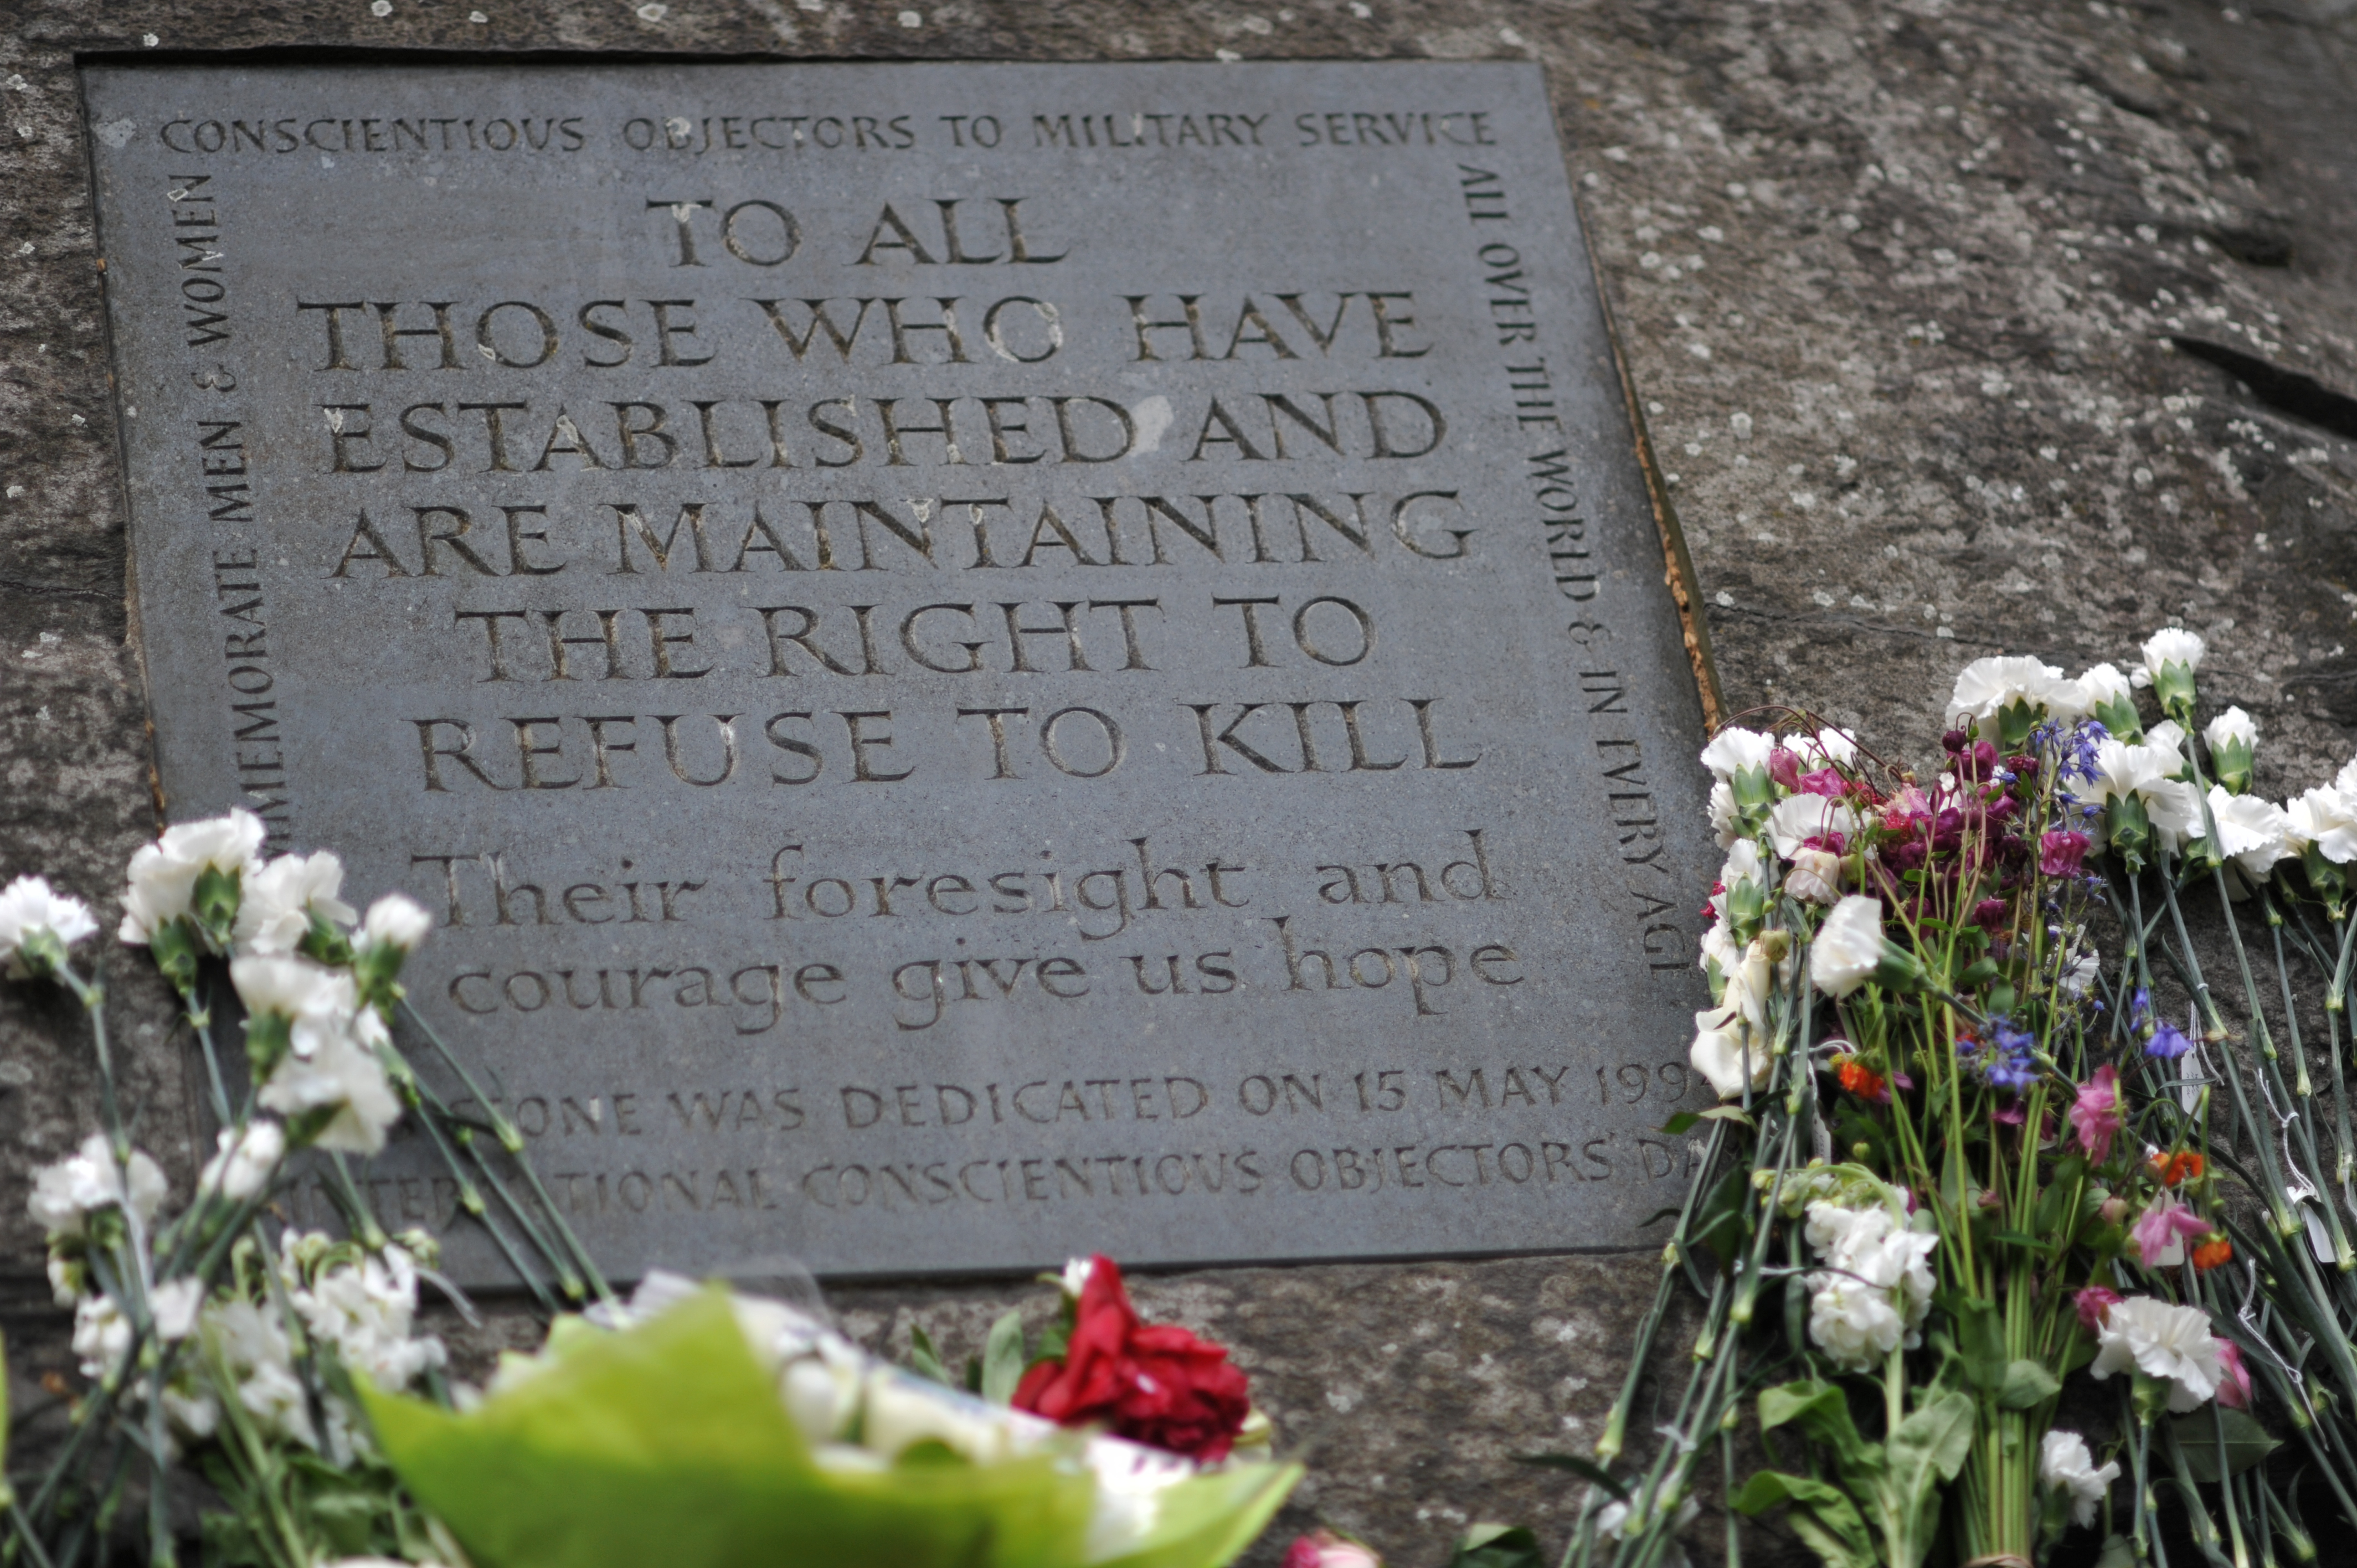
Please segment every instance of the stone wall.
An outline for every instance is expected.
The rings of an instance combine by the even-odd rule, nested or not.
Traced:
[[[2175,617],[2212,639],[2212,693],[2249,707],[2267,736],[2260,788],[2299,788],[2348,756],[2357,718],[2357,599],[2350,532],[2357,510],[2357,406],[2323,389],[2357,389],[2357,49],[2347,2],[2252,5],[1705,0],[1407,4],[1373,0],[838,4],[832,0],[476,0],[16,1],[0,46],[0,878],[36,869],[98,896],[156,822],[135,640],[125,617],[127,553],[75,59],[242,49],[608,53],[817,59],[1540,59],[1549,69],[1574,176],[1654,443],[1690,542],[1729,709],[1787,702],[1856,725],[1887,752],[1924,749],[1954,664],[2002,648],[2081,669]],[[1322,1518],[1369,1535],[1403,1564],[1435,1562],[1469,1516],[1554,1521],[1563,1489],[1507,1456],[1593,1436],[1657,1265],[1602,1235],[1565,1235],[1561,1257],[1480,1262],[1204,1271],[1141,1282],[1142,1303],[1234,1345],[1290,1450],[1314,1471],[1285,1525]],[[27,1171],[80,1135],[95,1095],[70,1010],[0,987],[0,1280],[18,1391],[66,1361],[22,1203]],[[190,1168],[180,1071],[161,991],[123,966],[114,1011],[147,1145]],[[962,1354],[1006,1301],[1046,1294],[999,1286],[845,1289],[834,1297],[854,1331],[899,1350],[917,1320]],[[511,1312],[466,1339],[478,1350],[530,1333]],[[2225,371],[2173,338],[2265,361]]]

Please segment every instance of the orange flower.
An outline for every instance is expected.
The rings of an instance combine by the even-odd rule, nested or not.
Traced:
[[[2207,1165],[2204,1157],[2200,1153],[2183,1152],[2164,1156],[2156,1155],[2149,1163],[2156,1178],[2164,1186],[2176,1187],[2190,1179],[2198,1180],[2203,1176]]]
[[[2213,1232],[2211,1236],[2195,1247],[2191,1255],[2196,1271],[2206,1273],[2231,1261],[2233,1254],[2231,1241],[2222,1235]]]
[[[1884,1077],[1863,1066],[1854,1058],[1841,1059],[1837,1065],[1837,1078],[1843,1089],[1861,1099],[1878,1104],[1887,1103],[1889,1098],[1888,1083]]]

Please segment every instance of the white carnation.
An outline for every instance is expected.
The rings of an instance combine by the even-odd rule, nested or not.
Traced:
[[[1846,767],[1855,760],[1858,749],[1855,736],[1849,732],[1830,725],[1812,734],[1796,735],[1789,739],[1789,747],[1798,756],[1804,770],[1813,771],[1827,766]]]
[[[191,1275],[157,1283],[150,1294],[149,1301],[158,1337],[167,1342],[186,1339],[195,1327],[206,1294],[202,1282]]]
[[[2297,853],[2291,846],[2292,819],[2284,809],[2254,795],[2230,796],[2222,786],[2212,785],[2207,797],[2217,832],[2219,852],[2252,878],[2264,881],[2276,863]]]
[[[2357,859],[2357,801],[2333,785],[2316,786],[2287,804],[2287,841],[2292,853],[2300,854],[2311,843],[2327,861],[2341,865]]]
[[[308,1056],[288,1052],[256,1094],[261,1105],[289,1118],[332,1106],[337,1111],[312,1141],[319,1148],[371,1155],[382,1150],[388,1131],[402,1111],[380,1060],[348,1031],[325,1037]]]
[[[2224,1363],[2206,1314],[2197,1307],[2174,1305],[2149,1296],[2126,1297],[2110,1307],[2098,1332],[2098,1351],[2090,1371],[2099,1380],[2119,1372],[2137,1371],[2170,1385],[2169,1409],[2176,1413],[2189,1412],[2212,1398],[2225,1375]]]
[[[249,1300],[208,1303],[200,1316],[200,1332],[220,1353],[236,1380],[238,1402],[266,1429],[307,1446],[317,1447],[304,1388],[294,1373],[290,1344],[274,1314],[265,1314]]]
[[[1826,1267],[1807,1276],[1812,1293],[1811,1337],[1842,1369],[1864,1372],[1880,1364],[1893,1350],[1920,1343],[1920,1327],[1929,1309],[1934,1284],[1927,1259],[1939,1242],[1935,1233],[1913,1231],[1886,1208],[1851,1209],[1824,1202],[1808,1205],[1806,1237]]]
[[[319,851],[308,856],[286,854],[252,870],[244,878],[233,935],[240,952],[271,955],[292,954],[310,930],[314,915],[349,926],[356,913],[337,897],[344,873],[340,859],[329,851]]]
[[[2247,748],[2256,746],[2257,726],[2250,715],[2239,706],[2231,706],[2212,719],[2202,732],[2205,742],[2214,751],[2230,743],[2237,743]]]
[[[2061,671],[2031,657],[1988,656],[1973,661],[1959,672],[1947,711],[1952,725],[1968,717],[1985,723],[2017,701],[2026,701],[2032,708],[2042,708],[2058,718],[2071,719],[2084,711],[2085,702],[2080,683],[2063,679]]]
[[[412,1334],[417,1301],[417,1275],[414,1259],[401,1247],[388,1244],[380,1254],[321,1272],[307,1288],[289,1268],[289,1299],[313,1336],[333,1346],[347,1368],[364,1373],[382,1389],[404,1389],[427,1369],[443,1365],[447,1356],[438,1337]],[[289,1238],[288,1252],[296,1251],[300,1238]]]
[[[397,892],[380,898],[369,907],[363,926],[364,940],[370,945],[390,945],[407,951],[415,950],[431,929],[431,918],[420,905]]]
[[[1772,1063],[1764,1043],[1751,1035],[1738,1008],[1727,1006],[1695,1013],[1696,1035],[1690,1047],[1690,1063],[1702,1074],[1722,1099],[1739,1099],[1747,1086],[1755,1090],[1766,1087]]]
[[[306,1057],[315,1054],[326,1041],[350,1030],[359,1003],[352,977],[343,971],[330,970],[297,956],[250,956],[233,960],[230,967],[232,984],[251,1015],[273,1015],[289,1021],[295,1055]]]
[[[1812,981],[1824,992],[1837,998],[1845,997],[1875,974],[1881,961],[1885,940],[1882,929],[1883,910],[1879,899],[1865,895],[1852,895],[1843,897],[1825,917],[1811,945],[1810,972]]]
[[[1735,726],[1729,726],[1720,730],[1700,755],[1700,760],[1720,780],[1731,779],[1735,774],[1749,768],[1766,767],[1777,743],[1771,736]]]
[[[1808,839],[1839,832],[1846,841],[1858,832],[1861,820],[1855,808],[1838,798],[1797,793],[1781,800],[1770,811],[1768,832],[1778,854],[1790,861]]]
[[[232,1201],[242,1201],[259,1193],[285,1151],[285,1137],[279,1123],[266,1119],[252,1121],[242,1130],[228,1127],[217,1133],[217,1153],[203,1168],[198,1184],[200,1191],[219,1194]]]
[[[2130,695],[2132,687],[2129,678],[2110,662],[2095,664],[2078,678],[2082,708],[2089,710]]]
[[[2038,1479],[2046,1487],[2069,1492],[2073,1521],[2082,1528],[2093,1524],[2096,1512],[2112,1482],[2117,1479],[2122,1469],[2115,1460],[2096,1467],[2083,1435],[2060,1429],[2047,1431],[2041,1442]]]
[[[133,1336],[133,1325],[113,1296],[102,1294],[83,1297],[77,1308],[71,1348],[80,1359],[80,1370],[84,1377],[97,1382],[110,1378],[120,1369],[128,1354]]]
[[[19,956],[26,940],[36,931],[48,930],[68,948],[93,934],[98,927],[88,906],[77,899],[57,893],[43,876],[19,876],[0,891],[0,963],[11,979],[24,979],[31,972]]]
[[[134,1150],[122,1168],[118,1168],[106,1134],[91,1133],[72,1156],[37,1170],[27,1206],[29,1213],[48,1233],[81,1235],[88,1214],[102,1208],[128,1207],[144,1227],[152,1223],[167,1192],[162,1169],[145,1154]]]
[[[2206,643],[2198,634],[2178,628],[2167,628],[2157,632],[2145,642],[2141,650],[2142,662],[2133,677],[2133,683],[2138,687],[2147,686],[2159,676],[2166,665],[2172,663],[2183,664],[2189,673],[2197,671],[2206,652]]]
[[[2084,800],[2106,807],[2123,800],[2137,802],[2151,825],[2154,847],[2166,854],[2175,854],[2201,833],[2201,793],[2181,776],[2186,762],[2174,747],[2179,736],[2166,733],[2176,727],[2164,723],[2154,727],[2155,744],[2131,745],[2106,738],[2096,746],[2094,773],[2083,789]]]
[[[188,914],[196,882],[208,868],[237,875],[251,863],[264,841],[265,831],[258,817],[242,809],[233,809],[224,817],[171,826],[157,842],[138,849],[130,863],[120,940],[135,945],[146,945],[159,928]]]
[[[1794,899],[1830,907],[1839,898],[1844,864],[1843,856],[1828,850],[1804,848],[1796,851],[1785,884],[1786,890]]]
[[[2156,843],[2162,851],[2172,854],[2181,851],[2186,843],[2201,835],[2201,794],[2190,782],[2179,779],[2167,779],[2154,783],[2145,799],[2146,810],[2154,829]]]

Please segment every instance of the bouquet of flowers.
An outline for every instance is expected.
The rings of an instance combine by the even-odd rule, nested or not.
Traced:
[[[176,1562],[193,1510],[209,1562],[257,1568],[447,1564],[490,1568],[724,1568],[735,1564],[1217,1568],[1248,1546],[1299,1478],[1299,1466],[1265,1462],[1265,1422],[1253,1434],[1243,1375],[1183,1328],[1139,1324],[1111,1262],[1074,1264],[1062,1337],[1030,1359],[993,1335],[994,1402],[886,1367],[834,1333],[818,1312],[652,1274],[620,1303],[543,1187],[499,1102],[404,1002],[398,974],[431,920],[397,893],[359,914],[339,898],[344,869],[332,853],[264,857],[262,823],[235,812],[171,828],[131,860],[120,940],[145,950],[178,992],[203,1060],[219,1145],[177,1213],[159,1164],[133,1144],[109,1037],[102,984],[75,953],[99,929],[88,905],[30,875],[0,889],[0,970],[13,980],[58,984],[81,1001],[92,1034],[102,1124],[71,1156],[37,1171],[28,1205],[48,1234],[48,1274],[90,1389],[21,1421],[52,1448],[38,1475],[0,1478],[1,1559],[23,1568],[73,1568],[109,1558],[127,1528],[157,1568]],[[405,1114],[445,1162],[466,1221],[484,1229],[553,1322],[540,1354],[510,1358],[483,1391],[451,1379],[443,1343],[416,1326],[422,1282],[472,1316],[424,1232],[388,1235],[346,1158],[376,1154]],[[322,1181],[342,1220],[339,1236],[294,1229],[275,1203],[300,1176]],[[242,1053],[216,1049],[214,1008],[232,1000],[242,1015]],[[425,1072],[395,1040],[395,1024],[430,1048]],[[435,1081],[456,1081],[479,1111],[460,1116]]]
[[[2155,634],[2130,674],[2102,663],[2074,680],[2032,658],[1982,658],[1959,673],[1937,764],[1920,771],[1873,757],[1851,736],[1792,710],[1718,733],[1706,751],[1712,822],[1726,853],[1703,948],[1715,1005],[1698,1015],[1690,1055],[1723,1103],[1669,1123],[1704,1145],[1631,1371],[1593,1456],[1551,1456],[1588,1482],[1572,1559],[1636,1568],[1675,1558],[1702,1461],[1716,1455],[1727,1482],[1728,1562],[1739,1557],[1738,1515],[1777,1516],[1832,1568],[1910,1568],[1938,1554],[1971,1568],[2029,1568],[2075,1527],[2100,1530],[2104,1563],[2165,1563],[2172,1541],[2222,1566],[2315,1555],[2300,1494],[2260,1467],[2287,1432],[2314,1491],[2357,1527],[2357,1275],[2347,1231],[2357,1212],[2341,1030],[2353,950],[2345,868],[2357,855],[2357,766],[2283,806],[2251,794],[2256,725],[2231,706],[2195,731],[2202,639],[2175,628]],[[1701,1334],[1649,1461],[1626,1452],[1664,1316],[1682,1283],[1704,1300]],[[1738,1433],[1750,1422],[1766,1461],[1742,1475]]]

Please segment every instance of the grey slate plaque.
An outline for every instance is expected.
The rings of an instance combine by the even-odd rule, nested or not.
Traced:
[[[438,914],[410,987],[420,1008],[491,1072],[559,1201],[610,1270],[751,1268],[787,1255],[833,1275],[1030,1269],[1094,1248],[1138,1263],[1555,1250],[1631,1244],[1688,1173],[1686,1144],[1656,1131],[1682,1100],[1706,872],[1696,699],[1539,70],[1509,65],[306,67],[93,67],[86,75],[135,534],[136,606],[163,787],[176,820],[247,804],[284,845],[339,849],[359,897],[403,886]],[[390,1151],[371,1187],[390,1224],[448,1224],[450,1191],[415,1145]],[[498,1278],[488,1247],[456,1225],[455,1271]]]

